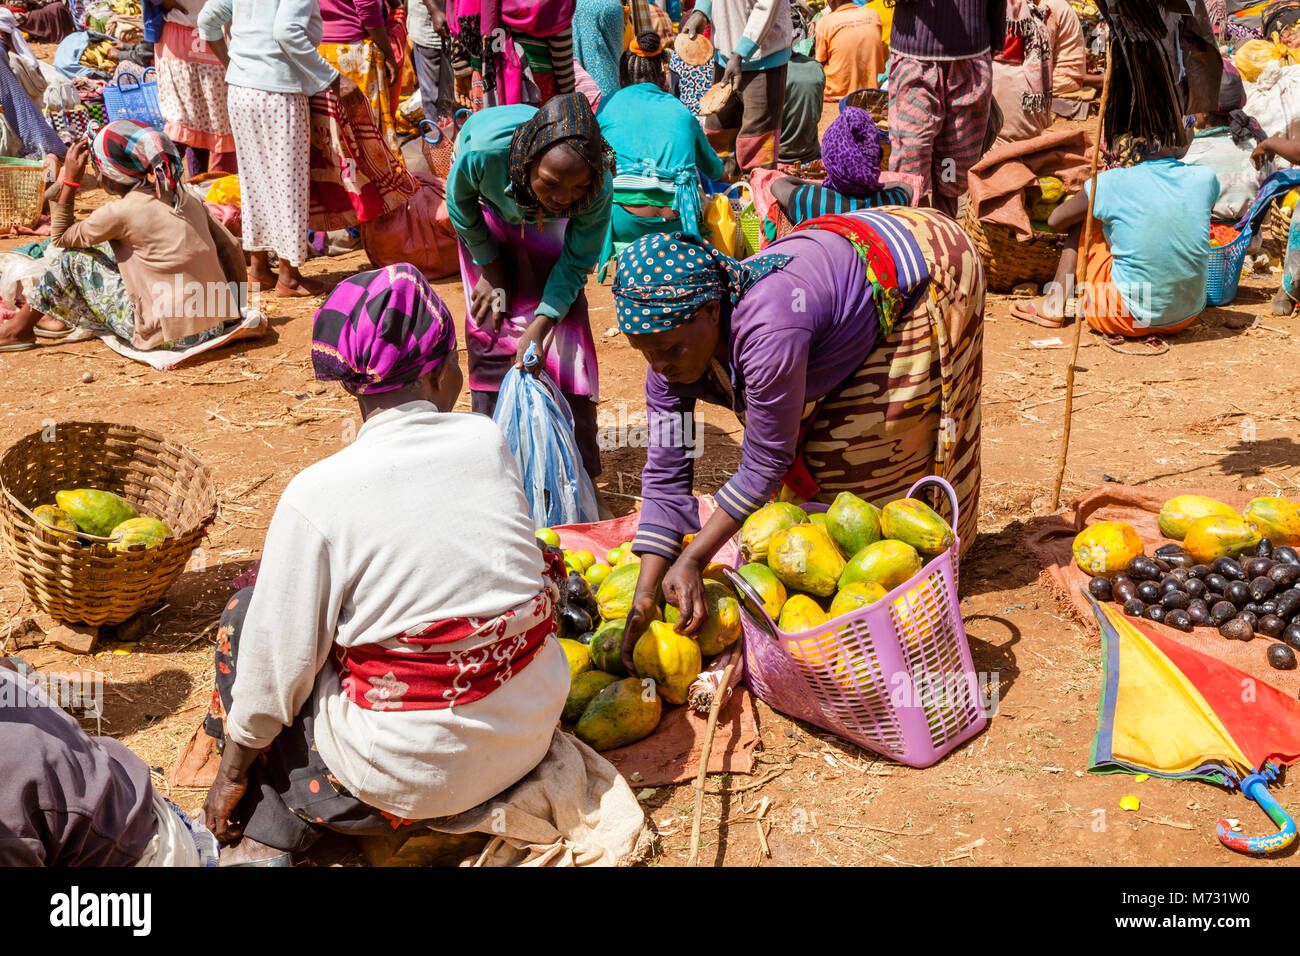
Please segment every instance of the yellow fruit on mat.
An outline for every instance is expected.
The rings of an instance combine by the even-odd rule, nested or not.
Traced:
[[[156,546],[172,535],[171,530],[160,520],[147,517],[137,517],[124,521],[112,530],[110,536],[114,540],[108,544],[109,550],[124,551],[141,544],[147,548]]]
[[[617,566],[605,579],[598,588],[596,594],[597,605],[600,616],[608,621],[625,619],[630,611],[640,568],[637,564]]]
[[[670,703],[685,704],[689,687],[699,675],[702,665],[702,657],[699,645],[690,637],[676,633],[672,625],[662,622],[652,622],[644,634],[638,639],[633,652],[633,661],[639,677],[654,679],[659,694]]]
[[[594,564],[585,572],[584,576],[588,583],[594,587],[598,587],[608,576],[612,572],[613,568],[608,564],[598,562]]]
[[[48,531],[61,537],[74,537],[63,532],[74,532],[78,530],[76,522],[56,505],[39,505],[33,512],[34,516],[45,526]],[[54,529],[64,529],[59,531]]]
[[[1238,517],[1213,515],[1199,519],[1192,524],[1183,541],[1184,550],[1199,563],[1208,565],[1219,557],[1232,557],[1254,548],[1260,543],[1261,533],[1254,522]]]
[[[922,501],[910,497],[889,502],[880,513],[880,526],[884,537],[900,541],[910,545],[922,554],[936,555],[952,547],[955,541],[955,536],[951,527],[945,520]]]
[[[1275,497],[1261,497],[1250,500],[1242,516],[1257,527],[1262,536],[1268,537],[1275,546],[1300,544],[1300,507],[1287,499]]]
[[[581,550],[572,553],[573,560],[579,565],[579,570],[584,572],[596,563],[595,555],[589,550]]]
[[[1132,559],[1144,553],[1144,544],[1135,530],[1125,522],[1109,521],[1091,525],[1075,536],[1072,548],[1076,563],[1083,570],[1094,576],[1118,572],[1124,569]]]
[[[623,555],[625,547],[621,545],[607,552],[606,557],[606,561],[611,567],[616,566]]]
[[[605,687],[619,680],[615,675],[597,670],[588,670],[573,677],[562,715],[562,719],[567,722],[574,722],[580,719],[597,693]]]
[[[565,654],[569,668],[571,681],[580,674],[591,669],[592,665],[589,652],[587,646],[575,640],[567,638],[559,638],[559,642]]]
[[[710,562],[703,570],[701,575],[704,580],[713,580],[724,585],[728,583],[725,574],[725,570],[729,567],[721,562]]]
[[[835,499],[826,513],[828,531],[843,553],[850,557],[882,538],[880,509],[850,492],[841,492]]]
[[[709,615],[704,627],[694,636],[704,657],[711,657],[721,652],[739,639],[742,630],[739,601],[730,587],[713,580],[705,580],[705,600]]]
[[[784,584],[790,588],[820,597],[829,597],[835,590],[837,582],[845,567],[845,562],[827,529],[808,523],[784,529],[773,535],[769,542],[767,564]]]
[[[916,549],[907,543],[891,539],[885,539],[870,545],[855,554],[845,567],[838,580],[838,586],[842,589],[855,582],[873,582],[888,591],[905,582],[921,570],[923,563]]]
[[[636,678],[626,678],[607,685],[595,695],[578,721],[575,732],[582,741],[598,751],[604,751],[631,744],[649,735],[658,725],[662,712],[662,703],[651,682]]]
[[[775,621],[779,616],[788,596],[784,585],[771,569],[765,564],[754,562],[742,566],[737,571],[756,591],[768,615]]]
[[[558,533],[550,528],[541,528],[536,530],[535,537],[552,546],[560,546],[560,539]]]
[[[770,538],[779,532],[807,521],[807,515],[795,505],[782,502],[775,502],[764,505],[750,515],[742,525],[738,538],[742,559],[747,562],[768,560]]]
[[[803,594],[794,594],[785,603],[781,610],[778,620],[779,630],[789,633],[797,633],[821,626],[828,620],[827,615],[813,599]]]
[[[1214,515],[1237,517],[1236,511],[1226,504],[1205,496],[1193,495],[1180,495],[1170,499],[1163,505],[1158,517],[1158,524],[1161,534],[1170,539],[1183,541],[1192,523],[1201,518]]]
[[[855,581],[847,584],[837,592],[829,608],[828,617],[835,618],[875,603],[886,595],[887,591],[879,584],[871,581]]]

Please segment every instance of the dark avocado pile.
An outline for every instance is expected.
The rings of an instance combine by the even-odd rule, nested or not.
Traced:
[[[1123,572],[1109,577],[1093,577],[1089,583],[1089,592],[1098,599],[1120,603],[1126,615],[1162,623],[1187,633],[1197,626],[1214,626],[1226,640],[1250,641],[1257,635],[1279,642],[1268,647],[1268,661],[1273,668],[1288,670],[1297,667],[1296,649],[1300,649],[1300,557],[1292,547],[1274,547],[1268,538],[1263,538],[1252,556],[1219,557],[1208,566],[1198,563],[1177,544],[1159,547],[1153,557],[1142,555],[1134,558]]]

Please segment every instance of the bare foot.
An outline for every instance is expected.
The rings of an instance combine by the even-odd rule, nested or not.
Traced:
[[[40,318],[37,323],[37,328],[50,332],[60,332],[64,331],[68,328],[67,324],[51,316],[45,315]]]
[[[1283,290],[1279,289],[1270,302],[1270,313],[1275,316],[1290,316],[1296,307],[1296,302]]]
[[[1044,296],[1039,298],[1026,301],[1012,303],[1010,311],[1013,317],[1048,328],[1060,329],[1065,325],[1065,320],[1061,313],[1059,301],[1053,301],[1052,296]]]
[[[11,318],[0,323],[0,348],[6,348],[10,351],[17,351],[20,345],[34,346],[36,342],[36,337],[32,328],[23,328],[21,324]]]
[[[235,844],[221,848],[219,866],[249,866],[268,865],[268,862],[289,855],[284,851],[261,844],[245,836]]]
[[[304,277],[288,278],[281,276],[275,284],[275,293],[280,296],[289,296],[306,297],[319,295],[322,287],[317,283]]]

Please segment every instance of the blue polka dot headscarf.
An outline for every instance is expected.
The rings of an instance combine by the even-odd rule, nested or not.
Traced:
[[[669,234],[658,233],[644,236],[628,246],[619,256],[613,289],[619,328],[626,334],[645,334],[666,331],[691,320],[701,307],[726,295],[733,306],[758,279],[790,262],[789,255],[772,254],[741,262],[727,256],[696,238],[676,232]]]

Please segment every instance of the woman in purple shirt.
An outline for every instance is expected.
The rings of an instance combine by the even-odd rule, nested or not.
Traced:
[[[650,363],[645,385],[650,441],[642,481],[643,509],[632,549],[643,561],[625,635],[624,658],[631,672],[631,649],[651,618],[659,591],[682,612],[677,630],[692,635],[705,623],[702,569],[745,519],[785,486],[799,498],[829,497],[847,488],[873,501],[902,497],[914,479],[942,473],[957,486],[963,513],[973,515],[978,486],[979,362],[984,282],[978,254],[955,222],[931,210],[895,209],[818,218],[742,263],[680,233],[645,236],[621,253],[613,289],[620,328]],[[732,408],[745,425],[739,468],[715,496],[718,508],[701,531],[693,488],[693,416],[697,400]],[[924,359],[935,342],[940,343],[928,366]]]

